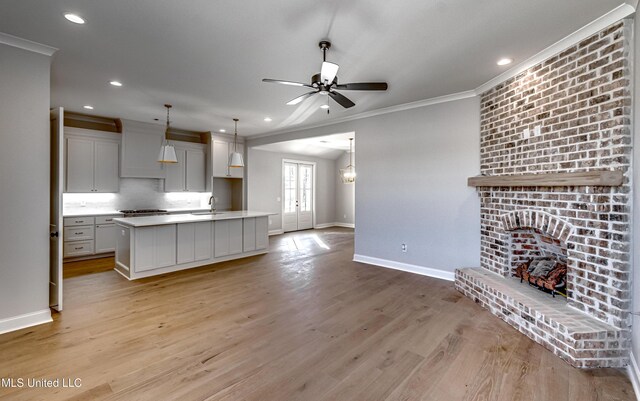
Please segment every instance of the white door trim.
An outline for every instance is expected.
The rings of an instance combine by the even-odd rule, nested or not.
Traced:
[[[302,160],[290,159],[283,158],[281,163],[280,176],[281,191],[280,189],[281,197],[281,229],[284,233],[284,209],[285,205],[284,200],[284,167],[285,163],[305,164],[313,166],[313,177],[312,190],[313,194],[312,199],[313,204],[312,217],[312,228],[315,227],[316,217],[316,199],[317,163],[315,162]]]

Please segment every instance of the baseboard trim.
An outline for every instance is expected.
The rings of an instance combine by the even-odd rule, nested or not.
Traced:
[[[410,264],[361,255],[355,254],[354,255],[353,261],[378,266],[398,270],[431,277],[449,281],[454,281],[455,276],[453,272],[449,272],[427,267]]]
[[[340,227],[351,228],[355,228],[355,225],[350,223],[333,222],[329,223],[316,224],[313,229],[320,229],[332,227]]]
[[[16,316],[0,320],[0,334],[6,333],[46,323],[52,322],[51,311],[47,307],[47,309]]]
[[[351,223],[345,223],[338,222],[334,223],[334,226],[348,228],[355,228],[355,224]]]
[[[285,232],[281,229],[278,229],[274,230],[270,230],[268,233],[269,236],[285,234],[283,233]]]
[[[629,377],[633,387],[637,400],[640,401],[640,370],[632,351],[631,351],[630,356],[630,363],[627,367],[627,373]]]

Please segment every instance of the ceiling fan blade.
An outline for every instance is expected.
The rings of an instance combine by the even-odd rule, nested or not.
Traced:
[[[313,92],[309,92],[297,97],[286,103],[288,105],[294,105],[298,104],[309,97],[319,92],[317,91],[311,91]]]
[[[367,83],[354,83],[340,84],[335,86],[336,89],[345,90],[351,90],[374,91],[382,91],[387,90],[388,86],[386,82],[371,82]]]
[[[340,67],[336,64],[324,61],[322,64],[321,71],[321,82],[324,83],[328,83],[328,84],[332,83],[336,76],[339,68]]]
[[[302,83],[289,81],[272,79],[262,79],[263,82],[272,83],[301,87],[305,87],[314,88],[311,85]]]
[[[331,91],[327,94],[338,103],[345,108],[349,108],[355,106],[355,103],[354,103],[350,100],[341,94],[335,91]]]

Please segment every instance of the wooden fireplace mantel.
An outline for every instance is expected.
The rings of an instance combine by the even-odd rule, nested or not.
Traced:
[[[581,172],[559,173],[548,173],[513,175],[489,176],[476,176],[468,178],[468,186],[481,187],[486,187],[541,186],[620,186],[623,182],[623,175],[622,171],[617,170],[615,171],[595,171]]]

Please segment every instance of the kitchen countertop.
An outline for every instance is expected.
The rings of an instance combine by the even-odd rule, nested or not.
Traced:
[[[123,218],[115,218],[113,221],[120,224],[135,227],[140,227],[162,225],[186,223],[201,222],[247,218],[275,215],[277,213],[250,211],[230,211],[226,212],[218,212],[221,214],[211,215],[177,214],[169,215],[165,215]]]

